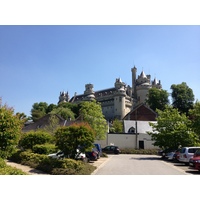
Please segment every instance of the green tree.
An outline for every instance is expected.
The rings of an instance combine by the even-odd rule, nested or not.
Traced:
[[[171,93],[172,99],[172,103],[173,107],[178,109],[180,113],[186,113],[187,116],[190,108],[191,109],[192,109],[194,102],[194,97],[193,90],[187,86],[188,85],[184,82],[183,82],[180,84],[174,85],[176,84],[171,85],[172,95]]]
[[[164,111],[158,110],[156,111],[158,112],[157,123],[150,123],[150,127],[151,125],[153,129],[153,132],[148,132],[149,135],[151,135],[153,141],[155,141],[154,145],[164,149],[166,148],[170,148],[174,149],[178,148],[179,145],[184,146],[192,146],[198,143],[199,141],[197,135],[192,131],[191,126],[191,122],[184,113],[180,114],[178,110],[173,108],[174,107],[166,106],[166,108]]]
[[[39,119],[47,114],[48,104],[45,102],[41,102],[37,103],[34,103],[32,107],[31,112],[32,120],[35,122]]]
[[[75,156],[77,153],[77,151],[76,151],[78,147],[81,147],[81,151],[84,152],[89,148],[92,147],[94,140],[94,130],[86,123],[81,123],[79,124],[74,124],[70,126],[66,127],[62,127],[57,130],[55,134],[56,142],[56,146],[61,150],[65,153],[64,154],[70,158],[75,158]]]
[[[14,110],[6,105],[3,105],[0,98],[0,157],[5,158],[9,157],[15,150],[18,143],[21,130],[23,125],[23,121],[19,119],[20,118],[16,115],[14,115]]]
[[[80,107],[79,104],[72,103],[68,102],[61,102],[63,103],[59,103],[57,106],[57,108],[62,108],[60,107],[65,108],[67,108],[71,110],[74,114],[74,115],[76,119],[79,115],[79,111]]]
[[[57,107],[58,106],[54,104],[50,104],[50,106],[49,104],[46,110],[46,114],[50,113],[51,111]]]
[[[118,133],[122,133],[123,131],[123,122],[121,120],[117,119],[116,118],[113,122],[112,127],[110,132]]]
[[[50,133],[51,135],[55,135],[54,134],[56,131],[60,126],[58,117],[54,116],[56,115],[51,114],[49,120],[49,124],[44,127],[43,130],[46,132]]]
[[[58,114],[59,115],[66,120],[70,120],[68,119],[73,120],[75,119],[74,113],[71,111],[71,109],[63,107],[59,107],[54,109],[49,113],[52,114]]]
[[[192,127],[195,133],[198,134],[200,140],[200,103],[198,100],[194,105],[193,109],[191,109],[190,108],[189,113],[192,123]]]
[[[99,140],[105,139],[106,134],[108,127],[107,123],[102,112],[101,104],[95,101],[85,101],[80,104],[80,114],[81,116],[83,121],[87,122],[94,130],[95,131],[96,139]]]
[[[154,88],[149,89],[149,90],[146,102],[147,102],[147,103],[150,107],[152,110],[156,111],[156,109],[163,110],[164,110],[166,105],[169,105],[169,100],[168,98],[169,96],[166,90],[159,89],[154,87]]]

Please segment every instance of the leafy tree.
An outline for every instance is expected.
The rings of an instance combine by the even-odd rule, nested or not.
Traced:
[[[190,109],[189,112],[190,117],[192,121],[192,127],[194,130],[196,134],[198,134],[200,140],[200,102],[197,101],[194,105],[193,109]]]
[[[147,100],[146,101],[152,110],[156,111],[156,109],[163,110],[165,109],[165,106],[169,104],[169,100],[168,98],[169,96],[166,90],[164,90],[153,87],[154,88],[149,89],[148,96]]]
[[[45,102],[42,102],[38,103],[34,103],[32,107],[31,112],[32,119],[34,122],[38,120],[40,118],[46,115],[47,113],[48,104]]]
[[[94,129],[97,141],[98,140],[106,139],[105,138],[108,127],[107,123],[102,112],[101,104],[95,101],[85,101],[80,104],[80,114],[82,118],[83,121],[88,122],[89,125]]]
[[[58,108],[62,107],[63,108],[67,108],[71,110],[74,114],[75,118],[79,116],[79,111],[80,107],[79,104],[76,104],[68,102],[61,102],[63,103],[59,103],[57,107]]]
[[[70,120],[68,119],[74,120],[75,118],[74,113],[68,108],[63,107],[59,107],[54,109],[51,111],[51,114],[58,114],[59,115],[66,120]]]
[[[186,113],[187,116],[188,114],[189,109],[192,109],[194,102],[194,97],[193,90],[187,86],[188,85],[184,82],[183,82],[180,84],[174,85],[176,84],[171,85],[172,92],[171,97],[172,95],[172,103],[173,107],[178,109],[180,113]]]
[[[123,132],[123,122],[121,120],[117,119],[116,118],[113,122],[112,127],[110,131],[111,132],[118,133]]]
[[[78,124],[74,124],[70,126],[66,127],[62,127],[57,130],[55,134],[56,142],[56,146],[61,150],[65,153],[64,154],[70,158],[75,158],[75,156],[77,153],[77,148],[80,147],[82,152],[85,152],[85,150],[91,147],[92,147],[94,140],[94,130],[86,123],[82,123]]]
[[[49,122],[50,123],[43,128],[44,131],[49,133],[53,135],[54,135],[55,131],[59,128],[57,127],[60,127],[59,120],[56,116],[52,114],[51,116],[50,114]]]
[[[5,158],[6,158],[12,154],[15,150],[18,143],[21,130],[23,125],[23,121],[19,119],[20,118],[16,115],[14,115],[14,110],[6,105],[2,105],[1,100],[0,98],[0,157]]]
[[[53,141],[53,137],[48,133],[43,130],[39,130],[35,131],[30,131],[26,133],[23,133],[23,134],[19,142],[19,146],[24,149],[24,150],[29,149],[33,150],[34,145],[41,144],[49,143]]]
[[[50,106],[49,104],[46,110],[47,115],[49,113],[58,106],[54,104],[50,104]]]
[[[157,123],[150,123],[150,126],[154,127],[153,128],[153,132],[148,132],[149,135],[151,135],[153,141],[155,141],[154,145],[159,147],[162,148],[170,148],[174,149],[178,148],[179,145],[184,146],[192,146],[198,143],[199,141],[197,135],[192,131],[191,126],[191,122],[184,113],[182,114],[179,113],[178,109],[175,109],[169,106],[166,106],[166,108],[164,111],[158,110],[156,111],[158,112]]]

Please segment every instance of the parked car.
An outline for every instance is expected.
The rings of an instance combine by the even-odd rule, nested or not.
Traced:
[[[162,159],[168,159],[167,155],[168,156],[170,156],[170,153],[173,154],[172,152],[175,152],[175,150],[170,148],[165,148],[167,149],[160,150],[158,151],[158,155],[160,155]]]
[[[189,162],[189,166],[200,171],[200,155],[198,156],[196,156],[190,159]]]
[[[200,147],[182,147],[180,151],[179,158],[178,157],[179,162],[183,163],[187,165],[189,165],[189,162],[190,160],[193,156],[196,151],[200,149]]]
[[[80,160],[86,162],[87,162],[87,159],[86,154],[81,152],[77,149],[77,154],[76,154],[74,159],[76,160]],[[63,152],[61,151],[56,152],[58,153],[54,153],[47,155],[50,157],[56,159],[61,159],[65,158],[65,156]]]
[[[96,148],[92,148],[92,150],[90,151],[85,152],[86,156],[88,160],[88,162],[91,161],[96,161],[98,158],[98,152]]]
[[[174,154],[173,157],[173,161],[175,162],[179,162],[178,158],[179,159],[180,150],[182,149],[177,149]]]
[[[96,148],[98,151],[98,157],[99,159],[102,155],[102,149],[100,144],[96,143],[94,144]]]
[[[102,147],[102,152],[109,154],[120,154],[121,152],[121,151],[118,146],[110,145],[111,146],[107,146],[103,148]]]

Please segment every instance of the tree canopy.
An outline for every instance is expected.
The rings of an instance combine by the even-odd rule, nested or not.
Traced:
[[[190,108],[191,109],[193,107],[194,101],[194,97],[193,90],[187,86],[188,85],[184,82],[180,83],[182,84],[173,84],[171,85],[172,95],[171,93],[172,99],[172,105],[173,107],[178,109],[181,113],[186,113],[187,116]]]
[[[67,156],[70,158],[74,159],[76,154],[77,154],[77,148],[81,147],[80,151],[84,152],[89,148],[93,146],[94,138],[95,138],[94,134],[94,130],[86,123],[81,123],[77,124],[74,124],[70,126],[66,127],[61,127],[58,129],[57,130],[55,134],[56,146],[61,150],[64,152],[65,156]]]
[[[146,102],[147,102],[147,103],[150,107],[152,110],[156,111],[156,109],[163,110],[165,109],[165,106],[169,104],[169,100],[168,98],[169,96],[166,90],[164,90],[153,87],[154,88],[149,89],[149,90]]]
[[[99,140],[105,139],[106,134],[108,130],[108,125],[106,121],[102,112],[101,104],[95,101],[85,101],[80,104],[80,115],[83,121],[87,122],[94,130],[95,131],[96,139]]]
[[[158,110],[156,111],[158,112],[157,123],[150,123],[150,124],[153,128],[153,132],[148,132],[148,134],[152,136],[152,140],[155,141],[154,145],[159,147],[162,148],[166,148],[177,149],[179,145],[184,146],[192,146],[198,144],[199,140],[197,136],[192,130],[191,126],[191,122],[187,117],[185,113],[179,113],[178,109],[174,109],[174,108],[170,106],[166,106],[166,108],[164,111]]]
[[[23,120],[20,120],[19,116],[14,114],[14,109],[5,105],[2,104],[1,99],[0,100],[0,157],[5,158],[6,158],[12,154],[15,150],[19,140],[19,138],[23,123]]]
[[[199,140],[200,138],[200,102],[197,101],[194,105],[193,109],[190,109],[189,112],[190,117],[192,121],[192,127],[197,135],[199,136]]]

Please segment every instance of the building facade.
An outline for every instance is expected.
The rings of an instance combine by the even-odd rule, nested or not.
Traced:
[[[109,88],[98,91],[94,91],[94,87],[93,84],[86,84],[84,93],[79,95],[76,94],[70,99],[68,92],[60,92],[59,100],[58,104],[64,102],[79,103],[83,101],[90,101],[95,100],[101,104],[103,114],[107,120],[119,119],[123,119],[135,106],[145,102],[148,92],[150,88],[155,87],[161,89],[162,87],[161,82],[155,79],[151,82],[151,76],[145,74],[143,70],[137,78],[137,69],[135,66],[131,69],[132,75],[132,87],[124,83],[120,78],[116,78],[114,85],[114,87]]]

